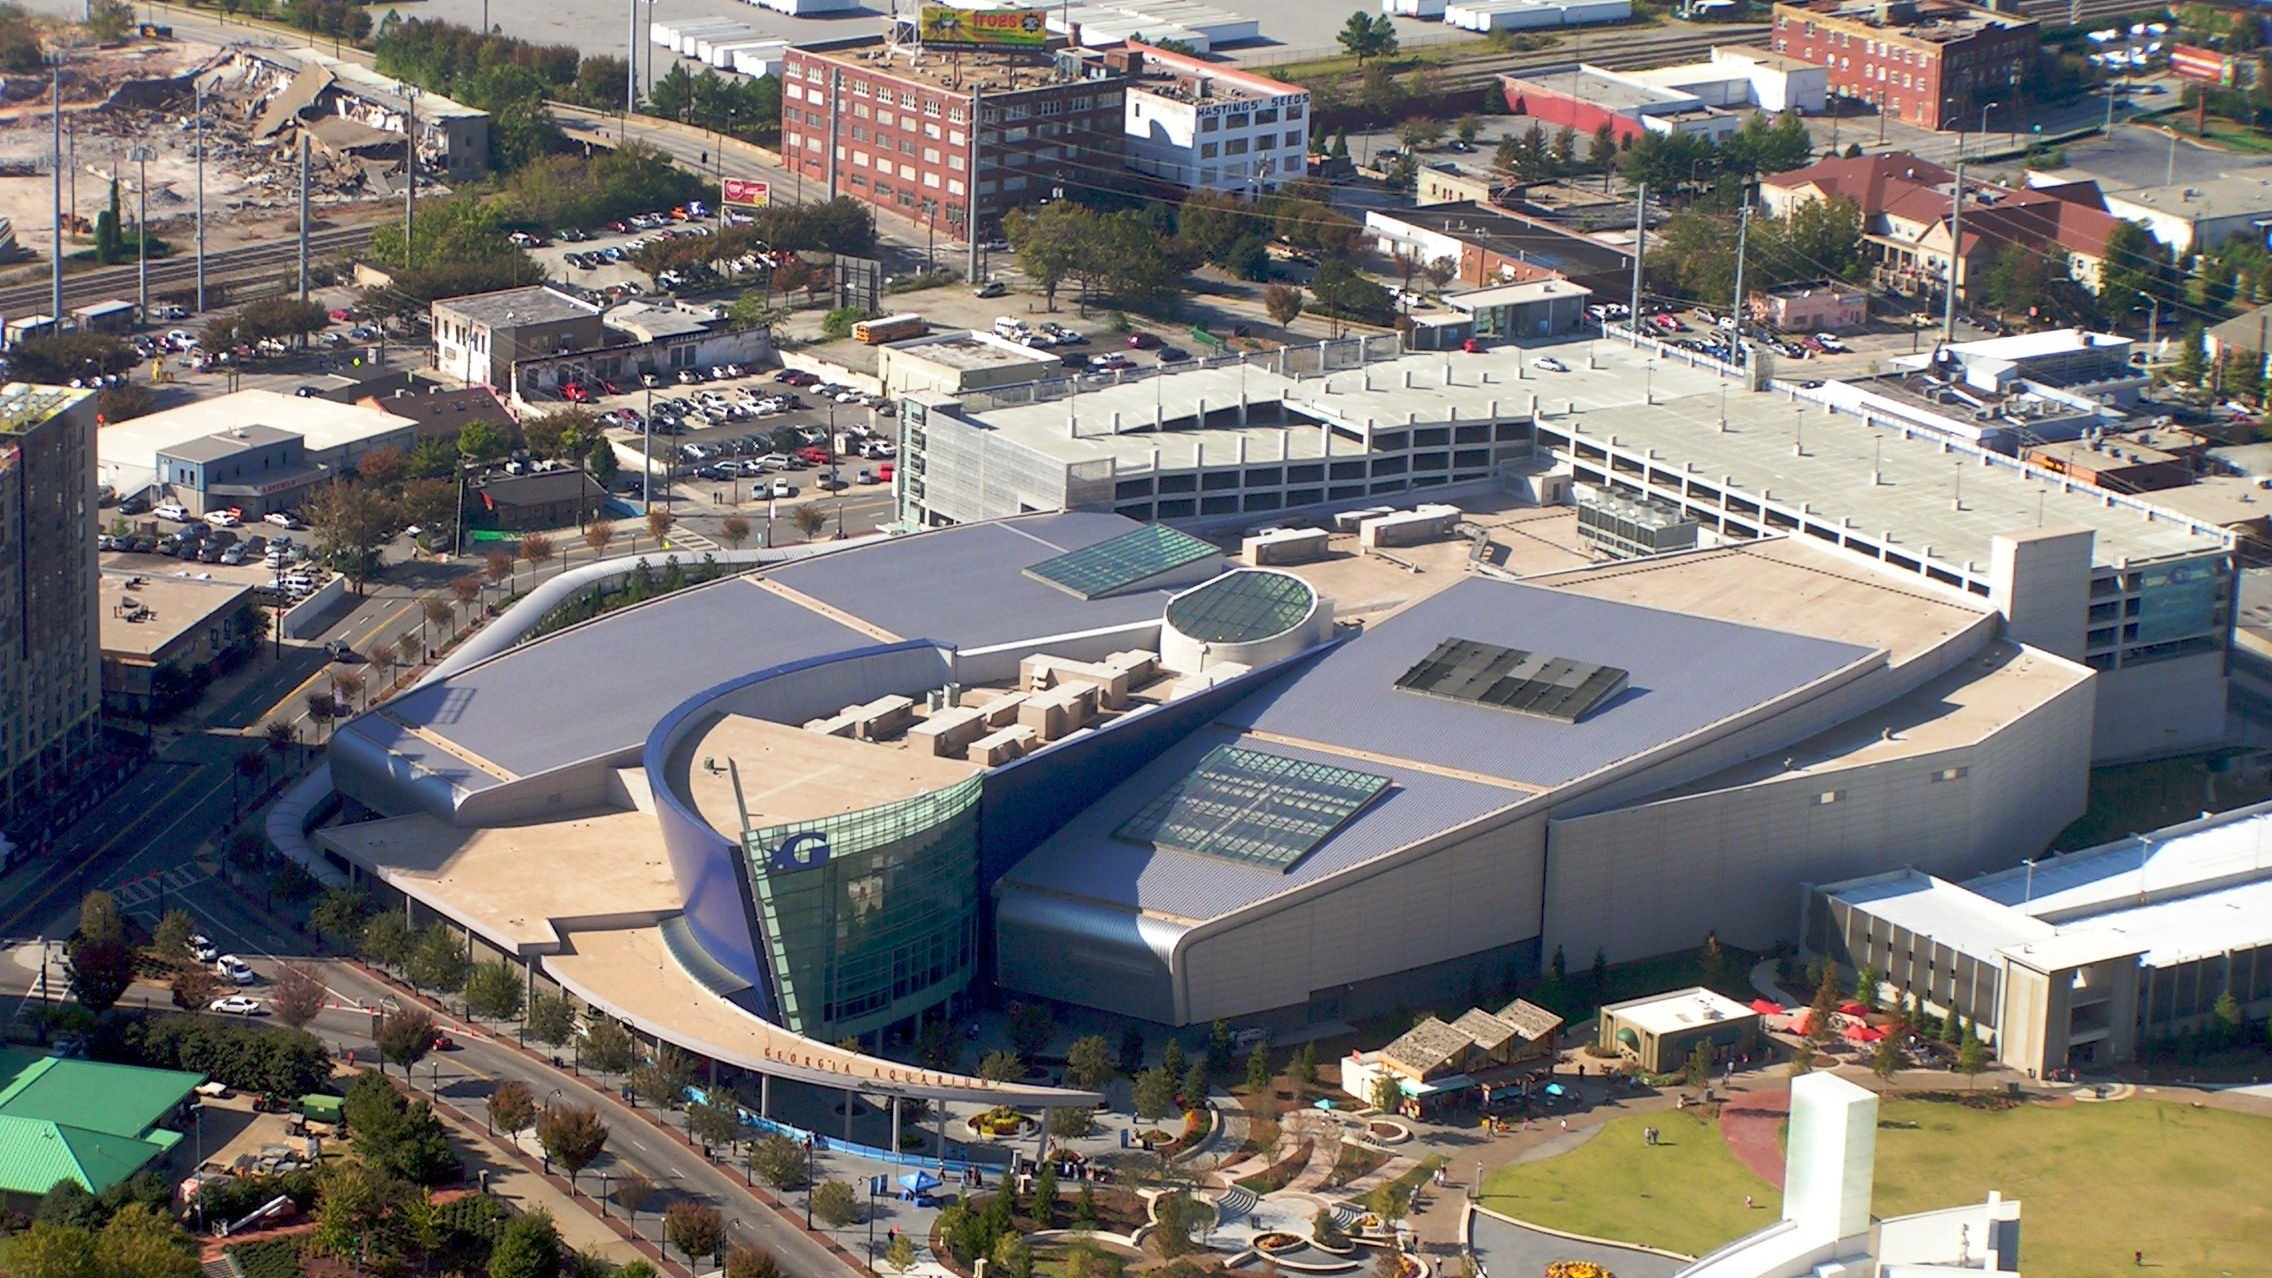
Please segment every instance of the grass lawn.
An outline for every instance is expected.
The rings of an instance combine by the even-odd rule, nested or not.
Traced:
[[[1773,1223],[1780,1210],[1780,1193],[1757,1178],[1729,1153],[1715,1123],[1683,1111],[1614,1118],[1597,1136],[1566,1155],[1501,1169],[1487,1177],[1481,1206],[1551,1228],[1607,1239],[1629,1241],[1698,1256],[1737,1236]],[[1662,1130],[1661,1144],[1653,1149],[1643,1144],[1642,1127],[1654,1125]],[[1758,1206],[1747,1211],[1742,1202],[1746,1193],[1754,1196]]]
[[[2113,1104],[1983,1110],[1930,1101],[1892,1100],[1880,1107],[1875,1213],[1882,1218],[1982,1200],[1991,1188],[2022,1201],[2023,1269],[2061,1278],[2098,1278],[2131,1271],[2134,1249],[2168,1272],[2240,1278],[2272,1278],[2272,1198],[2262,1191],[2262,1168],[2272,1164],[2272,1119],[2133,1098]],[[1774,1219],[1780,1200],[1727,1152],[1715,1125],[1676,1112],[1620,1118],[1571,1154],[1501,1170],[1487,1178],[1483,1206],[1550,1227],[1698,1255]],[[1640,1128],[1660,1125],[1670,1145],[1652,1150],[1641,1144]],[[1740,1206],[1745,1193],[1755,1194],[1761,1209],[1747,1212]]]
[[[2130,1257],[2137,1248],[2166,1272],[2242,1278],[2272,1274],[2272,1199],[2263,1191],[2262,1170],[2272,1163],[2272,1121],[2228,1111],[2135,1099],[2110,1104],[1986,1111],[1930,1102],[1900,1101],[1881,1106],[1875,1211],[1882,1217],[1982,1199],[1991,1187],[2022,1201],[2022,1268],[2029,1272],[2073,1278],[2136,1272]]]

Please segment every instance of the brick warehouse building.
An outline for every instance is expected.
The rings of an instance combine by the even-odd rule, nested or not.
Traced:
[[[784,163],[799,181],[863,200],[956,239],[966,237],[974,205],[978,232],[991,233],[1004,211],[1041,200],[1068,183],[1092,183],[1121,169],[1126,64],[1042,51],[930,51],[863,38],[789,49],[783,72],[782,143]]]
[[[2040,33],[2034,20],[1951,2],[1924,3],[1819,0],[1809,4],[1779,4],[1774,8],[1773,51],[1828,68],[1830,93],[1873,104],[1894,119],[1930,129],[1979,127],[1980,109],[1993,103],[2010,112],[2018,109],[2039,52]]]

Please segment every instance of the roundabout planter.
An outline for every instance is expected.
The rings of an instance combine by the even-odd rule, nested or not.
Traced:
[[[1253,1245],[1265,1254],[1276,1254],[1300,1248],[1309,1244],[1309,1240],[1297,1235],[1283,1231],[1268,1231],[1254,1236]]]

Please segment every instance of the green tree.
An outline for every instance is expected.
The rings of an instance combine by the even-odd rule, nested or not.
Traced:
[[[1889,1033],[1878,1041],[1874,1048],[1870,1064],[1871,1071],[1883,1082],[1891,1082],[1902,1064],[1898,1036]]]
[[[454,994],[464,990],[472,965],[466,950],[468,941],[452,931],[447,924],[437,921],[418,930],[405,974],[413,986]]]
[[[736,1106],[722,1099],[711,1098],[689,1106],[687,1110],[689,1133],[708,1149],[734,1146],[747,1137],[750,1131]]]
[[[2230,989],[2222,990],[2214,1002],[2211,1010],[2217,1038],[2224,1044],[2234,1044],[2239,1042],[2245,1028],[2244,1010]]]
[[[194,1278],[200,1269],[196,1244],[172,1217],[146,1204],[135,1203],[118,1210],[95,1237],[93,1251],[94,1273],[102,1278]]]
[[[511,1020],[522,1012],[525,991],[523,979],[510,963],[500,960],[475,964],[465,982],[465,998],[469,1014],[495,1020]]]
[[[575,1011],[573,1001],[566,994],[539,992],[530,1001],[525,1023],[527,1035],[548,1047],[558,1047],[566,1044],[574,1033]]]
[[[678,1109],[685,1103],[686,1091],[692,1080],[692,1067],[684,1055],[672,1048],[663,1045],[650,1061],[636,1066],[626,1079],[635,1094],[661,1110]]]
[[[1037,1000],[1028,1000],[1020,1003],[1008,1018],[1008,1033],[1013,1047],[1020,1056],[1029,1059],[1038,1056],[1054,1032],[1054,1022],[1047,1005]]]
[[[794,1190],[805,1183],[809,1154],[800,1143],[778,1132],[761,1137],[750,1150],[748,1162],[756,1176],[778,1192]]]
[[[1968,1077],[1968,1087],[1976,1083],[1977,1075],[1986,1067],[1989,1058],[1986,1046],[1976,1035],[1968,1031],[1959,1045],[1956,1060],[1956,1069]]]
[[[371,904],[368,895],[351,888],[333,888],[324,893],[310,910],[310,922],[321,932],[348,946],[359,946],[364,928],[371,915]]]
[[[1367,59],[1394,56],[1399,48],[1399,40],[1393,21],[1385,15],[1369,15],[1360,11],[1351,14],[1336,36],[1337,43],[1363,67]]]
[[[1077,1192],[1073,1214],[1073,1229],[1093,1231],[1099,1227],[1101,1219],[1092,1181],[1083,1180]]]
[[[886,1252],[885,1259],[894,1269],[903,1272],[913,1267],[916,1262],[918,1254],[912,1235],[904,1232],[895,1236]]]
[[[1685,1062],[1684,1073],[1686,1082],[1689,1086],[1701,1089],[1709,1083],[1714,1062],[1712,1045],[1707,1041],[1698,1041]]]
[[[1074,1041],[1068,1049],[1066,1059],[1068,1078],[1078,1086],[1092,1090],[1101,1089],[1116,1076],[1117,1071],[1111,1044],[1100,1035],[1088,1035]]]
[[[1137,1076],[1134,1088],[1134,1108],[1137,1116],[1147,1121],[1154,1121],[1166,1114],[1174,1106],[1177,1081],[1166,1068],[1155,1068],[1144,1071]]]
[[[97,890],[86,893],[81,902],[79,925],[75,935],[76,939],[122,943],[127,939],[125,919],[112,895],[106,891]]]
[[[550,1213],[540,1208],[532,1212],[514,1216],[506,1223],[492,1247],[487,1272],[490,1278],[555,1278],[561,1272],[564,1247]]]
[[[848,1182],[841,1180],[825,1180],[813,1188],[811,1205],[814,1215],[834,1231],[855,1223],[861,1219],[861,1206],[853,1186]]]
[[[393,537],[399,525],[394,503],[373,488],[336,479],[311,491],[301,502],[301,513],[310,525],[312,542],[321,559],[356,585],[359,595],[366,581],[377,572],[379,549]]]
[[[1268,1043],[1258,1042],[1250,1053],[1246,1065],[1246,1090],[1250,1096],[1266,1095],[1271,1089],[1273,1073]]]
[[[296,1030],[302,1030],[323,1010],[328,991],[316,970],[303,961],[281,964],[269,1001],[278,1020]]]
[[[365,925],[360,943],[360,952],[364,958],[383,967],[399,969],[407,964],[416,946],[416,935],[400,913],[390,910],[376,915]]]
[[[1210,1083],[1207,1057],[1203,1055],[1194,1058],[1182,1081],[1181,1097],[1186,1110],[1197,1110],[1206,1107]]]
[[[1298,1100],[1305,1092],[1316,1089],[1318,1082],[1318,1069],[1316,1048],[1314,1041],[1304,1043],[1294,1059],[1293,1074]]]
[[[637,1062],[637,1044],[620,1024],[605,1018],[595,1017],[590,1020],[582,1042],[580,1056],[585,1064],[603,1074],[618,1074],[626,1072]]]
[[[1320,1245],[1330,1248],[1338,1248],[1347,1242],[1347,1236],[1336,1221],[1333,1211],[1327,1207],[1320,1207],[1312,1217],[1312,1239]]]
[[[1057,201],[1036,210],[1013,209],[1001,219],[1004,233],[1017,257],[1020,268],[1042,291],[1046,308],[1055,311],[1057,292],[1067,278],[1075,274],[1088,255],[1084,244],[1097,235],[1096,215],[1085,207],[1065,201]]]
[[[1403,1100],[1403,1093],[1396,1076],[1386,1069],[1381,1069],[1374,1078],[1369,1099],[1374,1109],[1384,1113],[1395,1113],[1400,1110]]]
[[[2202,324],[2196,323],[2189,326],[2177,341],[2175,356],[2168,371],[2170,380],[2181,385],[2198,386],[2205,382],[2209,370],[2205,347],[2205,332]]]
[[[977,1074],[980,1078],[999,1083],[1013,1082],[1023,1077],[1026,1068],[1016,1053],[1002,1048],[987,1053],[981,1061]]]
[[[185,910],[175,909],[166,912],[152,932],[151,952],[160,960],[170,962],[190,961],[189,938],[195,931],[195,923]]]
[[[724,1278],[781,1278],[782,1272],[780,1265],[770,1252],[755,1247],[735,1246],[728,1249],[723,1266]],[[913,1252],[912,1240],[903,1235],[897,1235],[894,1242],[907,1241],[910,1257]]]
[[[1057,1176],[1054,1163],[1044,1160],[1033,1182],[1032,1214],[1043,1229],[1053,1228],[1058,1194]]]
[[[1004,1278],[1034,1278],[1034,1260],[1031,1246],[1014,1232],[1002,1235],[990,1253],[989,1273]]]
[[[1853,1000],[1867,1011],[1877,1011],[1881,1001],[1879,992],[1880,974],[1875,967],[1865,964],[1858,969]]]

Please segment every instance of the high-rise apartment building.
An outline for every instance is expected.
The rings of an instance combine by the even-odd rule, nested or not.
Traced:
[[[72,795],[98,745],[100,686],[97,589],[96,424],[93,395],[85,390],[11,383],[0,389],[0,825],[18,849],[41,845],[54,823],[70,815]]]
[[[2040,48],[2039,24],[2025,16],[1939,0],[1814,0],[1810,3],[1775,5],[1772,44],[1774,52],[1827,68],[1829,93],[1871,103],[1889,118],[1928,129],[1983,128],[1984,111],[2003,110],[2007,121],[2018,119]]]

